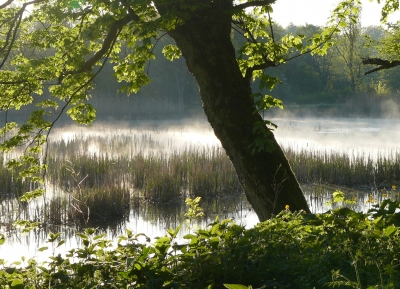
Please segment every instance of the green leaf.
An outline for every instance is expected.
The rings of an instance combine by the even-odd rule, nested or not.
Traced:
[[[56,247],[59,247],[65,243],[65,240],[61,240],[57,245]]]
[[[104,233],[97,235],[93,237],[93,240],[98,240],[103,238],[107,235]]]
[[[171,61],[175,60],[173,59],[177,59],[181,56],[181,52],[179,48],[175,45],[171,45],[173,44],[165,46],[162,50],[162,52],[167,59]]]
[[[81,8],[81,6],[78,0],[71,0],[69,3],[69,8],[76,9]]]
[[[167,232],[170,236],[172,239],[176,238],[176,237],[179,232],[181,228],[181,225],[179,225],[175,230],[171,228],[167,230]]]
[[[130,279],[129,272],[124,272],[120,271],[119,270],[118,275],[127,280]]]
[[[38,222],[31,222],[24,220],[19,220],[15,222],[14,221],[13,226],[19,229],[23,229],[20,231],[23,233],[27,233],[38,227],[40,223]]]
[[[332,195],[333,195],[333,201],[336,203],[340,203],[344,201],[345,199],[345,197],[343,192],[339,190],[335,191]]]
[[[87,103],[79,103],[72,107],[67,110],[67,114],[71,117],[71,119],[75,121],[79,124],[90,124],[95,120],[96,116],[96,110],[91,104]]]
[[[192,234],[187,234],[183,236],[183,239],[190,239],[197,238],[197,236]]]
[[[250,289],[253,287],[249,286],[249,287],[243,285],[235,284],[223,284],[226,288],[231,289]]]
[[[28,192],[27,192],[22,196],[20,198],[21,201],[29,202],[30,201],[41,196],[45,193],[45,190],[43,189],[35,189],[35,190]]]
[[[49,269],[45,267],[41,266],[36,267],[38,268],[42,271],[46,273],[50,272],[49,271]]]
[[[83,239],[88,239],[88,236],[85,234],[81,233],[77,233],[76,235]]]
[[[24,288],[23,281],[19,279],[16,278],[15,280],[14,278],[11,284],[11,288],[14,289],[22,289]]]
[[[94,234],[95,234],[96,230],[93,228],[87,228],[85,231],[86,234],[90,236]]]
[[[61,235],[61,232],[55,233],[51,232],[49,233],[49,237],[47,241],[47,242],[52,243]]]
[[[389,237],[396,233],[398,231],[398,227],[397,229],[394,225],[392,225],[384,229],[383,230],[383,234],[387,237]]]

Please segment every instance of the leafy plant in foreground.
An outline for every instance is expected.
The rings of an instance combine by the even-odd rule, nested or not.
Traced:
[[[399,288],[400,272],[400,203],[385,199],[380,205],[375,205],[368,213],[360,213],[347,208],[334,209],[323,214],[305,214],[301,212],[292,212],[288,209],[266,221],[258,224],[253,228],[247,229],[228,220],[216,220],[204,228],[199,228],[185,235],[180,242],[177,238],[180,228],[167,230],[165,236],[157,238],[151,243],[149,238],[143,234],[135,234],[129,230],[114,245],[102,235],[97,235],[95,229],[89,229],[76,235],[81,239],[81,246],[71,250],[65,256],[52,254],[46,262],[39,264],[34,259],[10,264],[2,263],[0,270],[0,288],[262,288]],[[55,247],[63,243],[58,233],[49,237],[49,243]]]

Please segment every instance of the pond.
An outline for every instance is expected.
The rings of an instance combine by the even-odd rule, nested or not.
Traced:
[[[202,205],[206,216],[199,224],[203,226],[219,218],[232,218],[236,222],[249,228],[258,222],[257,217],[245,199],[229,161],[220,147],[220,143],[205,120],[187,120],[172,122],[141,122],[97,123],[90,128],[74,126],[59,127],[52,134],[49,149],[49,170],[46,196],[26,205],[22,204],[8,192],[2,192],[1,207],[1,232],[7,235],[6,243],[0,247],[1,259],[16,260],[23,256],[44,260],[51,253],[65,252],[79,244],[79,239],[74,233],[88,225],[96,227],[112,240],[129,229],[136,233],[144,233],[152,239],[164,235],[166,229],[184,223],[186,207],[183,201],[186,197],[203,196]],[[279,127],[275,133],[278,141],[287,152],[289,158],[294,152],[330,165],[326,159],[339,158],[337,162],[362,163],[385,161],[393,167],[389,178],[368,172],[367,181],[356,175],[352,178],[361,180],[350,188],[335,185],[336,180],[328,182],[325,177],[316,173],[304,172],[292,165],[301,183],[311,209],[315,213],[327,211],[332,207],[327,204],[335,190],[342,190],[348,199],[357,201],[351,208],[364,211],[385,198],[399,198],[397,186],[400,179],[400,172],[396,170],[400,133],[396,119],[303,119],[273,119]],[[40,228],[24,235],[9,225],[16,217],[42,222]],[[46,242],[49,231],[61,233],[66,242],[58,248],[53,248]],[[102,200],[90,197],[100,190],[109,191],[108,195],[101,195]],[[338,167],[338,183],[347,184],[340,177],[343,167]],[[177,237],[181,238],[188,231],[184,228]],[[42,247],[50,247],[43,253],[39,252]],[[102,204],[106,199],[107,205]]]

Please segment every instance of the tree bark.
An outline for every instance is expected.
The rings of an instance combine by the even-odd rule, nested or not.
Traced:
[[[168,32],[175,41],[186,61],[189,70],[194,76],[199,86],[204,110],[208,120],[235,168],[248,200],[261,221],[265,220],[285,209],[286,204],[293,210],[302,210],[309,212],[307,202],[287,159],[275,139],[273,132],[269,133],[269,137],[274,146],[274,150],[270,152],[263,151],[252,154],[251,144],[255,142],[256,136],[253,132],[254,124],[263,120],[256,110],[252,96],[250,84],[243,76],[239,68],[230,36],[231,32],[231,15],[226,12],[232,10],[232,0],[220,0],[213,2],[212,6],[199,11],[173,30]],[[169,12],[168,1],[154,1],[160,14]],[[189,0],[189,2],[196,2],[196,0]]]

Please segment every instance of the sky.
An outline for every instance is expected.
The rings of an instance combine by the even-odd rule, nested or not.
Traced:
[[[307,23],[321,26],[325,24],[330,16],[332,11],[340,0],[276,0],[276,2],[273,6],[275,22],[285,27],[292,23],[296,25],[302,25]],[[376,1],[372,2],[368,0],[362,0],[363,8],[361,22],[362,26],[379,25],[380,23],[380,8],[382,5],[377,4]],[[400,19],[400,14],[398,11],[396,14],[391,16],[388,20],[393,22]]]

